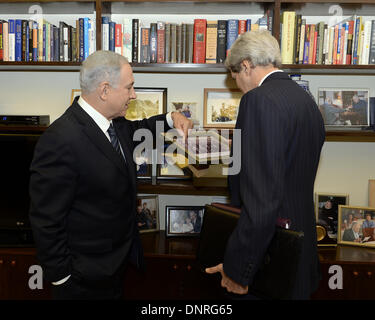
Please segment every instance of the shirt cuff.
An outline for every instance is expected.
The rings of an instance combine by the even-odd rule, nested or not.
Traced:
[[[166,120],[168,124],[170,127],[170,128],[174,128],[172,117],[172,112],[170,112],[166,114]]]
[[[56,282],[52,282],[53,285],[59,285],[64,283],[69,279],[71,275],[68,275],[68,276]]]

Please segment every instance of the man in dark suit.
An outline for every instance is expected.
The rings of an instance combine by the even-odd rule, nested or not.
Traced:
[[[129,260],[141,268],[143,255],[136,222],[136,166],[133,160],[134,141],[133,134],[139,128],[148,129],[155,133],[157,121],[161,121],[166,129],[173,126],[185,132],[192,127],[192,123],[179,113],[155,116],[141,121],[129,121],[124,118],[130,100],[135,99],[134,79],[130,65],[124,57],[109,51],[97,51],[83,62],[80,74],[80,80],[82,95],[76,98],[67,111],[48,128],[39,140],[31,166],[30,191],[31,202],[30,219],[37,248],[38,259],[42,266],[46,280],[52,282],[53,297],[57,299],[116,299],[122,297],[124,267]]]
[[[317,289],[320,275],[316,240],[316,228],[313,201],[313,188],[325,134],[323,119],[316,104],[307,92],[280,70],[281,58],[278,42],[268,31],[246,32],[238,38],[231,48],[226,64],[238,86],[244,94],[241,100],[235,129],[241,129],[241,170],[239,174],[229,177],[232,205],[242,207],[239,221],[228,242],[223,263],[206,270],[210,273],[220,272],[222,277],[222,285],[230,292],[241,294],[247,293],[261,264],[275,231],[277,219],[282,217],[291,221],[290,229],[304,232],[304,241],[301,261],[297,272],[293,298],[298,299],[308,299],[313,291]]]

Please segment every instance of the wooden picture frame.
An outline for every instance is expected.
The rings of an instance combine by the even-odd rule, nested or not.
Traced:
[[[239,89],[233,88],[221,88],[217,89],[213,88],[204,88],[204,111],[203,128],[222,128],[233,129],[236,123],[239,107],[240,101],[243,94]]]
[[[375,208],[367,207],[343,206],[339,205],[338,226],[338,243],[356,246],[368,247],[375,248]]]
[[[137,226],[140,233],[151,232],[160,230],[159,223],[158,196],[137,196],[136,219]]]
[[[204,206],[166,206],[166,237],[174,237],[178,236],[183,237],[198,237],[200,233],[203,221],[204,211]]]
[[[136,87],[135,90],[137,97],[136,99],[129,102],[125,117],[128,120],[134,121],[135,120],[141,120],[153,116],[161,114],[166,113],[167,107],[167,88],[156,88]]]
[[[333,246],[337,245],[338,212],[338,205],[349,205],[349,194],[322,193],[315,193],[315,212],[317,225],[319,226],[318,231],[318,246]]]

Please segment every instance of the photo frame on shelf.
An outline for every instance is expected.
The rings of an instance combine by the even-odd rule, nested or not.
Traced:
[[[318,246],[323,246],[336,245],[337,243],[338,214],[338,205],[349,205],[349,195],[347,194],[320,193],[315,193],[315,210],[317,225],[320,227],[317,229],[318,237]]]
[[[70,104],[72,104],[75,98],[76,97],[81,95],[81,89],[72,89],[71,93],[71,97]]]
[[[204,111],[203,128],[227,128],[231,129],[235,127],[236,122],[239,108],[240,101],[243,94],[239,89],[231,88],[223,88],[219,89],[209,88],[204,88]]]
[[[159,217],[158,200],[158,196],[137,196],[136,221],[139,232],[141,233],[157,231],[159,230]]]
[[[166,237],[174,237],[178,236],[183,237],[198,237],[200,233],[202,225],[204,213],[204,206],[166,206]]]
[[[338,244],[346,244],[350,245],[375,248],[375,208],[367,207],[363,207],[345,206],[339,205],[338,226]]]
[[[370,110],[369,89],[355,88],[318,88],[318,104],[320,112],[321,112],[326,126],[330,126],[338,128],[343,127],[368,127],[370,124]]]
[[[368,206],[371,207],[375,207],[375,179],[369,179],[368,196]]]
[[[145,153],[144,149],[140,154],[135,156],[136,164],[136,169],[137,179],[151,179],[152,177],[152,161],[151,157],[148,159],[145,154]]]
[[[170,110],[182,113],[184,116],[192,121],[194,125],[200,125],[200,122],[199,117],[197,113],[198,108],[197,107],[198,103],[196,102],[190,102],[176,101],[171,103],[171,107]]]
[[[187,166],[180,162],[177,153],[171,154],[166,153],[167,149],[171,145],[166,143],[164,145],[164,151],[162,154],[163,163],[157,165],[157,179],[165,179],[188,180],[192,178],[192,174],[190,170],[187,169]]]
[[[153,116],[161,114],[166,113],[167,107],[167,88],[153,88],[137,87],[139,88],[134,88],[137,96],[136,100],[131,100],[128,105],[128,107],[125,118],[129,120],[141,120]]]

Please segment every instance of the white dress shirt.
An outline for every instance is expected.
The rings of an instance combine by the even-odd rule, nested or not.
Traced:
[[[78,103],[87,114],[92,118],[108,139],[110,142],[111,140],[108,131],[108,129],[112,123],[112,121],[110,121],[99,112],[95,109],[80,96],[79,100],[78,98]],[[171,114],[173,112],[169,112],[166,116],[166,120],[171,129],[172,127],[173,129],[173,122]],[[69,279],[71,275],[68,275],[68,276],[56,282],[52,282],[53,285],[58,285],[62,284],[68,280]],[[120,148],[123,155],[124,155],[123,150],[120,143]]]

